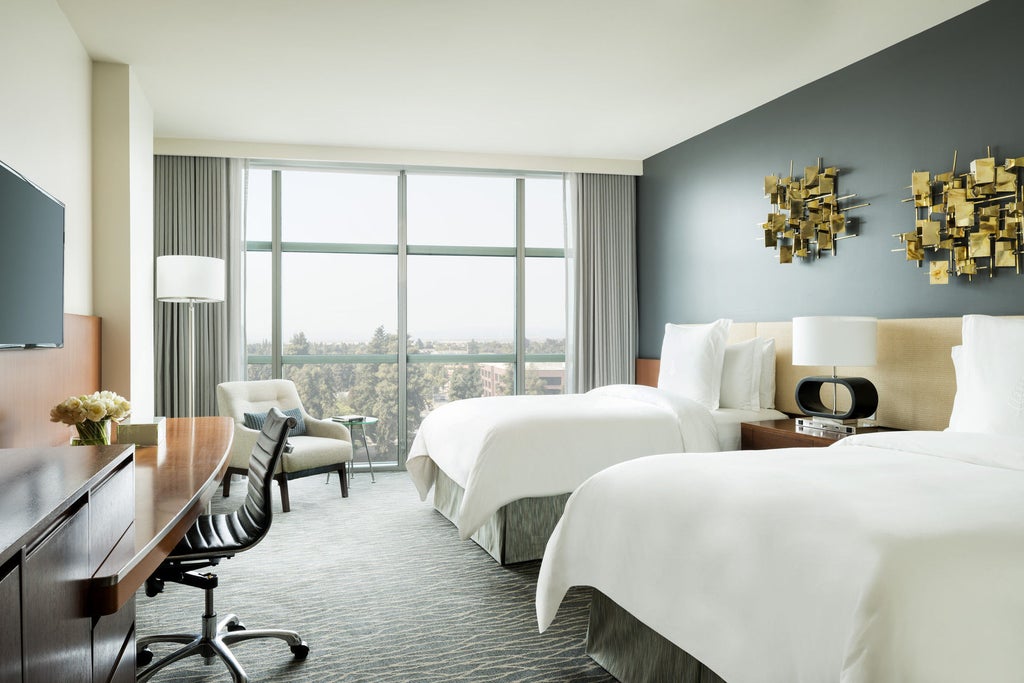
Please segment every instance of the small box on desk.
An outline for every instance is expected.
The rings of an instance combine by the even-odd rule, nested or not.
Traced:
[[[122,444],[131,443],[142,446],[152,446],[164,444],[166,432],[166,420],[163,416],[137,421],[128,421],[119,424],[117,428],[117,442]]]

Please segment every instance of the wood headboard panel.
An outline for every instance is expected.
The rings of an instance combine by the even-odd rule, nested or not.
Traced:
[[[961,342],[962,317],[878,320],[878,364],[869,368],[838,369],[838,375],[866,377],[874,383],[879,392],[878,423],[886,426],[919,430],[941,430],[948,426],[956,384],[949,349]],[[737,323],[732,326],[729,342],[734,343],[755,336],[773,337],[776,341],[776,407],[785,412],[799,414],[795,401],[795,386],[801,378],[813,375],[831,375],[831,367],[792,366],[792,322]],[[656,387],[660,363],[659,359],[638,359],[636,365],[636,382]]]
[[[91,393],[100,389],[100,317],[64,314],[65,346],[59,349],[0,350],[0,448],[66,445],[71,435],[69,426],[49,422],[50,409],[68,396]]]

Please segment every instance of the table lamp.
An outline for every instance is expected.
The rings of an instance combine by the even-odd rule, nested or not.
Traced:
[[[225,301],[225,261],[217,258],[188,255],[168,255],[157,257],[156,288],[156,297],[159,301],[173,303],[189,303],[188,314],[187,334],[189,342],[187,361],[188,388],[186,397],[187,417],[195,417],[195,355],[194,312],[196,303],[212,303]]]
[[[799,381],[796,388],[796,404],[804,414],[815,417],[808,426],[850,433],[856,430],[852,426],[839,430],[838,426],[855,424],[857,419],[869,417],[876,412],[878,401],[877,390],[869,380],[859,377],[837,377],[836,366],[866,367],[876,365],[877,319],[868,317],[820,316],[793,318],[793,336],[792,361],[794,365],[832,366],[832,377],[807,377]],[[841,384],[850,394],[851,404],[848,410],[840,412],[837,406],[837,388]],[[821,388],[828,384],[832,385],[833,400],[830,408],[824,405],[821,398]]]

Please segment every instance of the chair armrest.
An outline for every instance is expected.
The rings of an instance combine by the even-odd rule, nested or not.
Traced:
[[[254,447],[258,439],[260,432],[256,430],[245,427],[244,424],[236,422],[234,436],[231,447],[231,451],[230,466],[244,469],[248,468],[249,460]]]
[[[345,425],[333,421],[314,418],[306,414],[304,418],[307,434],[316,437],[332,438],[351,442],[351,435],[349,430]]]

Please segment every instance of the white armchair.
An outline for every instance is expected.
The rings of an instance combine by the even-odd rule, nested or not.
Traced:
[[[246,474],[252,450],[260,431],[245,426],[245,414],[265,414],[272,406],[284,411],[298,409],[302,415],[306,431],[305,435],[288,437],[291,450],[282,456],[274,477],[279,483],[283,513],[290,510],[288,480],[333,471],[339,472],[342,497],[348,497],[348,482],[345,466],[354,459],[350,432],[344,425],[328,420],[313,418],[303,408],[293,381],[280,379],[274,380],[226,382],[216,388],[219,415],[232,417],[235,422],[235,431],[231,449],[230,461],[223,485],[224,496],[230,495],[230,479],[233,474]]]

